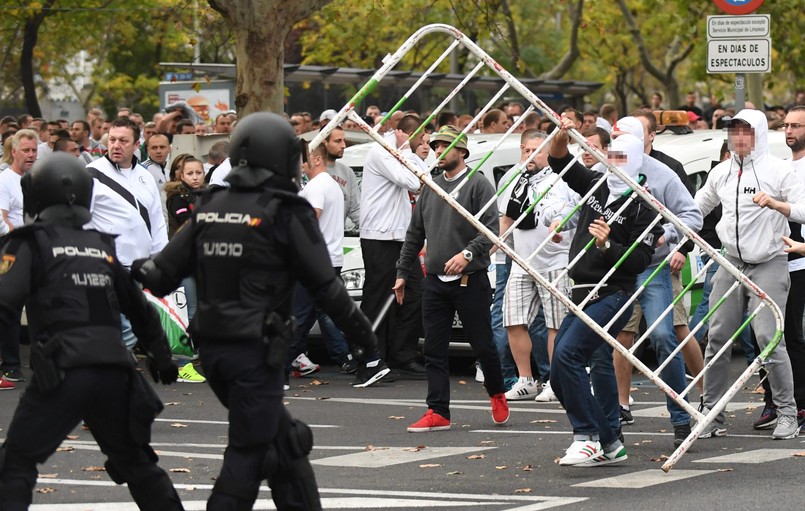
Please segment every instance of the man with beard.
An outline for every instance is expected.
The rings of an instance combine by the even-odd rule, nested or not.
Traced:
[[[797,419],[800,429],[805,423],[805,338],[803,338],[802,320],[805,309],[805,295],[801,291],[805,285],[805,256],[789,251],[788,258],[788,267],[791,284],[785,309],[785,345],[792,368],[795,400],[797,409]],[[786,116],[784,124],[786,143],[792,151],[792,163],[797,178],[801,181],[805,181],[805,106],[794,106]],[[776,425],[778,416],[768,379],[763,380],[765,406],[760,418],[752,425],[756,429],[768,429]],[[790,238],[800,242],[804,241],[800,222],[789,222]]]
[[[357,179],[353,170],[345,164],[335,161],[343,157],[346,146],[344,131],[340,126],[332,130],[323,143],[327,150],[327,171],[339,185],[344,195],[345,207],[345,214],[353,223],[356,229],[360,226],[360,191]]]

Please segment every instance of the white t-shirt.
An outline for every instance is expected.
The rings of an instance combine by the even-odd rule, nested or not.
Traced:
[[[794,169],[796,175],[805,183],[805,158],[801,158],[798,160],[791,160],[791,163]],[[805,257],[788,261],[789,272],[797,271],[805,269]]]
[[[214,170],[210,180],[210,185],[216,185],[226,187],[230,186],[229,182],[225,181],[225,179],[232,170],[230,159],[227,158]]]
[[[14,228],[18,228],[24,225],[23,204],[23,196],[21,186],[21,176],[10,168],[0,172],[0,209],[8,211],[7,217],[9,222]]]
[[[333,268],[343,266],[344,205],[343,193],[337,182],[325,171],[308,181],[300,193],[315,209],[322,210],[319,219],[319,227],[327,246]]]

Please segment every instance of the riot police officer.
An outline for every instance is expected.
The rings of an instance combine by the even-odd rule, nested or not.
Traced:
[[[176,380],[178,372],[156,310],[148,304],[142,292],[116,258],[113,237],[81,227],[89,221],[93,178],[74,157],[61,153],[41,159],[21,181],[27,212],[38,217],[32,225],[13,231],[2,248],[0,268],[0,325],[18,319],[20,309],[26,306],[31,342],[32,382],[21,397],[0,455],[0,509],[8,511],[28,510],[38,472],[35,464],[44,462],[83,418],[107,458],[106,471],[117,484],[126,483],[139,509],[172,511],[184,509],[168,475],[156,465],[157,457],[149,445],[151,423],[163,404],[138,371],[121,338],[120,312],[129,316],[140,340],[146,344],[149,368],[154,378],[168,384]]]
[[[283,405],[284,359],[292,333],[291,309],[293,288],[297,279],[344,332],[348,340],[356,349],[357,359],[377,351],[377,340],[369,324],[335,275],[311,205],[297,195],[301,160],[301,146],[288,122],[277,114],[255,113],[238,122],[230,143],[233,168],[227,179],[232,186],[208,191],[199,201],[191,218],[154,260],[136,260],[131,272],[159,297],[175,289],[183,277],[195,275],[198,288],[198,308],[189,328],[197,342],[205,375],[220,401],[229,409],[229,443],[225,453],[222,470],[208,502],[208,510],[251,510],[262,479],[267,479],[278,510],[321,510],[316,481],[307,455],[313,447],[310,427],[291,417]],[[361,370],[376,373],[389,370],[377,359],[367,364],[365,357]]]

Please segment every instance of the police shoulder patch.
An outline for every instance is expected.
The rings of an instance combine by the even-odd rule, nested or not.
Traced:
[[[0,263],[0,275],[4,275],[10,271],[13,265],[16,260],[16,256],[9,254],[3,254]]]

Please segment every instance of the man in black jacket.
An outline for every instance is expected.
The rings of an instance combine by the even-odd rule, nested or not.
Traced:
[[[93,179],[76,158],[66,154],[56,154],[43,158],[22,181],[27,210],[39,217],[33,225],[15,230],[4,245],[0,267],[0,323],[14,322],[25,303],[31,335],[31,364],[35,375],[15,411],[0,458],[0,510],[15,511],[28,509],[37,476],[37,463],[43,463],[83,418],[107,458],[106,471],[117,484],[128,483],[129,490],[140,509],[164,511],[184,509],[167,474],[156,465],[157,457],[150,445],[150,427],[155,415],[162,409],[162,403],[134,366],[134,362],[121,339],[120,312],[129,316],[133,329],[147,351],[152,375],[166,384],[176,381],[178,372],[156,310],[152,307],[115,256],[114,237],[81,227],[89,221]]]
[[[577,160],[563,178],[571,188],[584,197],[592,191],[579,213],[578,226],[571,244],[569,259],[573,261],[583,250],[585,255],[568,271],[574,282],[572,297],[590,319],[602,326],[612,323],[608,330],[615,337],[631,316],[631,306],[616,317],[632,293],[637,275],[647,267],[654,252],[655,241],[662,235],[662,228],[656,224],[642,240],[641,235],[656,217],[656,212],[636,198],[628,185],[613,173],[601,174],[588,169]],[[588,376],[585,369],[592,355],[605,341],[577,316],[570,314],[564,319],[557,335],[551,367],[551,386],[567,412],[574,430],[574,441],[560,461],[562,465],[600,465],[620,462],[627,459],[626,451],[597,399],[590,393]],[[616,165],[636,181],[640,178],[638,171],[642,161],[642,143],[633,135],[623,135],[612,143],[608,153],[609,163]],[[567,149],[567,129],[574,127],[572,121],[563,117],[560,132],[551,141],[549,164],[557,174],[573,160]],[[614,374],[595,387],[617,398],[617,387]],[[614,265],[617,269],[598,290],[593,290]],[[595,244],[589,247],[590,235],[594,238]]]

